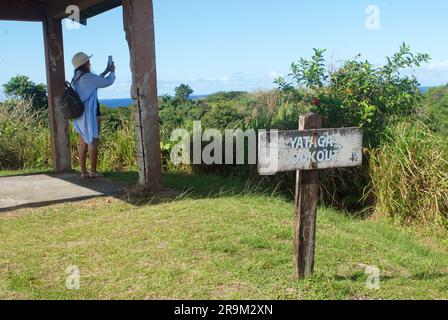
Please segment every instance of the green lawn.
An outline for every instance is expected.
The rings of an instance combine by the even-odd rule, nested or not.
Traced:
[[[318,225],[315,276],[304,281],[293,280],[292,254],[293,201],[258,190],[235,179],[210,177],[165,176],[165,186],[183,191],[175,199],[159,201],[150,197],[129,203],[127,199],[103,198],[37,209],[25,209],[0,215],[0,299],[164,299],[168,298],[215,299],[422,299],[448,298],[448,238],[445,231],[421,233],[408,229],[400,229],[387,222],[354,219],[330,209],[320,208],[318,215]],[[365,284],[367,277],[360,265],[375,265],[381,270],[381,289],[369,290]],[[79,266],[81,278],[80,290],[66,290],[66,268],[73,265]],[[115,179],[135,180],[135,174],[110,176]]]
[[[5,170],[0,170],[0,177],[13,176],[20,175],[35,174],[52,172],[52,169],[50,168],[46,169],[29,169],[17,171]]]

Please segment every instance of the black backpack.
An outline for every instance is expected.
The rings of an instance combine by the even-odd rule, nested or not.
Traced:
[[[73,87],[73,84],[80,80],[84,73],[79,76],[77,80],[73,79],[71,83],[65,81],[65,89],[60,101],[60,108],[63,114],[66,119],[71,120],[79,118],[84,112],[84,105],[80,98],[78,94]]]

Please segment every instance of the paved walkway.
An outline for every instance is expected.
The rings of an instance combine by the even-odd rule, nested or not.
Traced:
[[[0,212],[9,211],[23,207],[34,207],[63,202],[76,201],[101,196],[120,195],[128,184],[113,182],[107,178],[81,180],[78,173],[68,173],[66,174],[56,175],[42,174],[6,177],[0,177]]]

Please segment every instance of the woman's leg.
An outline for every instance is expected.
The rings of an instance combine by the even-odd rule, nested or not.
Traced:
[[[101,130],[102,116],[97,116],[98,130],[98,134],[101,135]]]
[[[83,175],[87,174],[86,161],[87,156],[88,146],[85,142],[81,136],[80,135],[80,139],[79,158],[82,175],[83,173]]]
[[[96,177],[100,176],[98,173],[97,169],[98,157],[99,150],[100,138],[97,138],[93,140],[92,147],[92,151],[89,151],[89,154],[91,154],[91,177]],[[102,118],[101,116],[97,116],[98,129],[98,133],[99,137],[101,133],[101,124]]]
[[[98,139],[94,139],[92,143],[93,144],[88,145],[88,149],[91,166],[90,172],[94,174],[97,173],[97,169],[98,153]]]

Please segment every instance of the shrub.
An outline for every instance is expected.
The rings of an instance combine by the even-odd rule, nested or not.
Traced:
[[[309,59],[302,59],[291,65],[291,72],[288,79],[280,78],[275,81],[281,90],[302,101],[304,105],[309,105],[311,110],[323,116],[324,120],[324,126],[330,128],[358,126],[364,129],[364,144],[367,148],[380,146],[383,133],[385,127],[405,117],[416,115],[418,109],[421,105],[422,97],[417,79],[413,76],[402,71],[418,67],[423,63],[429,61],[430,57],[426,54],[413,54],[409,46],[404,43],[396,54],[386,58],[386,63],[381,66],[375,66],[368,61],[361,60],[359,55],[352,59],[346,61],[339,67],[325,68],[324,50],[314,49],[314,55]],[[323,197],[325,203],[352,210],[359,210],[369,204],[369,199],[362,196],[369,183],[368,157],[365,157],[364,168],[355,168],[327,170],[322,173]]]
[[[39,110],[43,111],[47,109],[47,92],[46,85],[42,84],[36,84],[27,77],[28,76],[18,75],[18,76],[11,78],[9,82],[3,85],[3,90],[7,99],[6,106],[14,107],[17,102],[22,101],[26,101],[32,105],[35,110]]]
[[[389,128],[385,134],[386,142],[382,147],[372,151],[370,164],[371,170],[372,192],[376,199],[375,212],[376,216],[394,217],[405,223],[417,221],[428,225],[434,222],[445,222],[448,217],[448,147],[444,138],[434,133],[421,121],[414,124],[404,123]]]
[[[50,167],[52,162],[50,133],[45,114],[41,111],[36,111],[33,106],[31,100],[20,100],[12,108],[1,106],[0,109],[0,168],[7,169],[44,168]]]
[[[445,85],[440,87],[432,88],[425,94],[425,101],[424,108],[422,108],[422,113],[425,119],[425,123],[435,132],[439,132],[445,136],[448,136],[448,86]]]
[[[368,61],[361,61],[360,55],[343,63],[341,67],[337,68],[325,69],[324,50],[314,49],[315,53],[310,60],[300,59],[298,63],[292,63],[289,82],[282,78],[275,80],[281,90],[294,93],[299,96],[303,96],[304,101],[313,105],[313,111],[323,115],[326,127],[343,127],[358,126],[364,128],[366,145],[376,147],[379,143],[384,127],[398,118],[414,114],[421,103],[422,97],[417,79],[413,76],[403,73],[403,70],[419,67],[422,63],[426,63],[430,58],[428,54],[413,54],[409,46],[403,43],[398,52],[391,57],[387,57],[385,65],[376,67]]]

